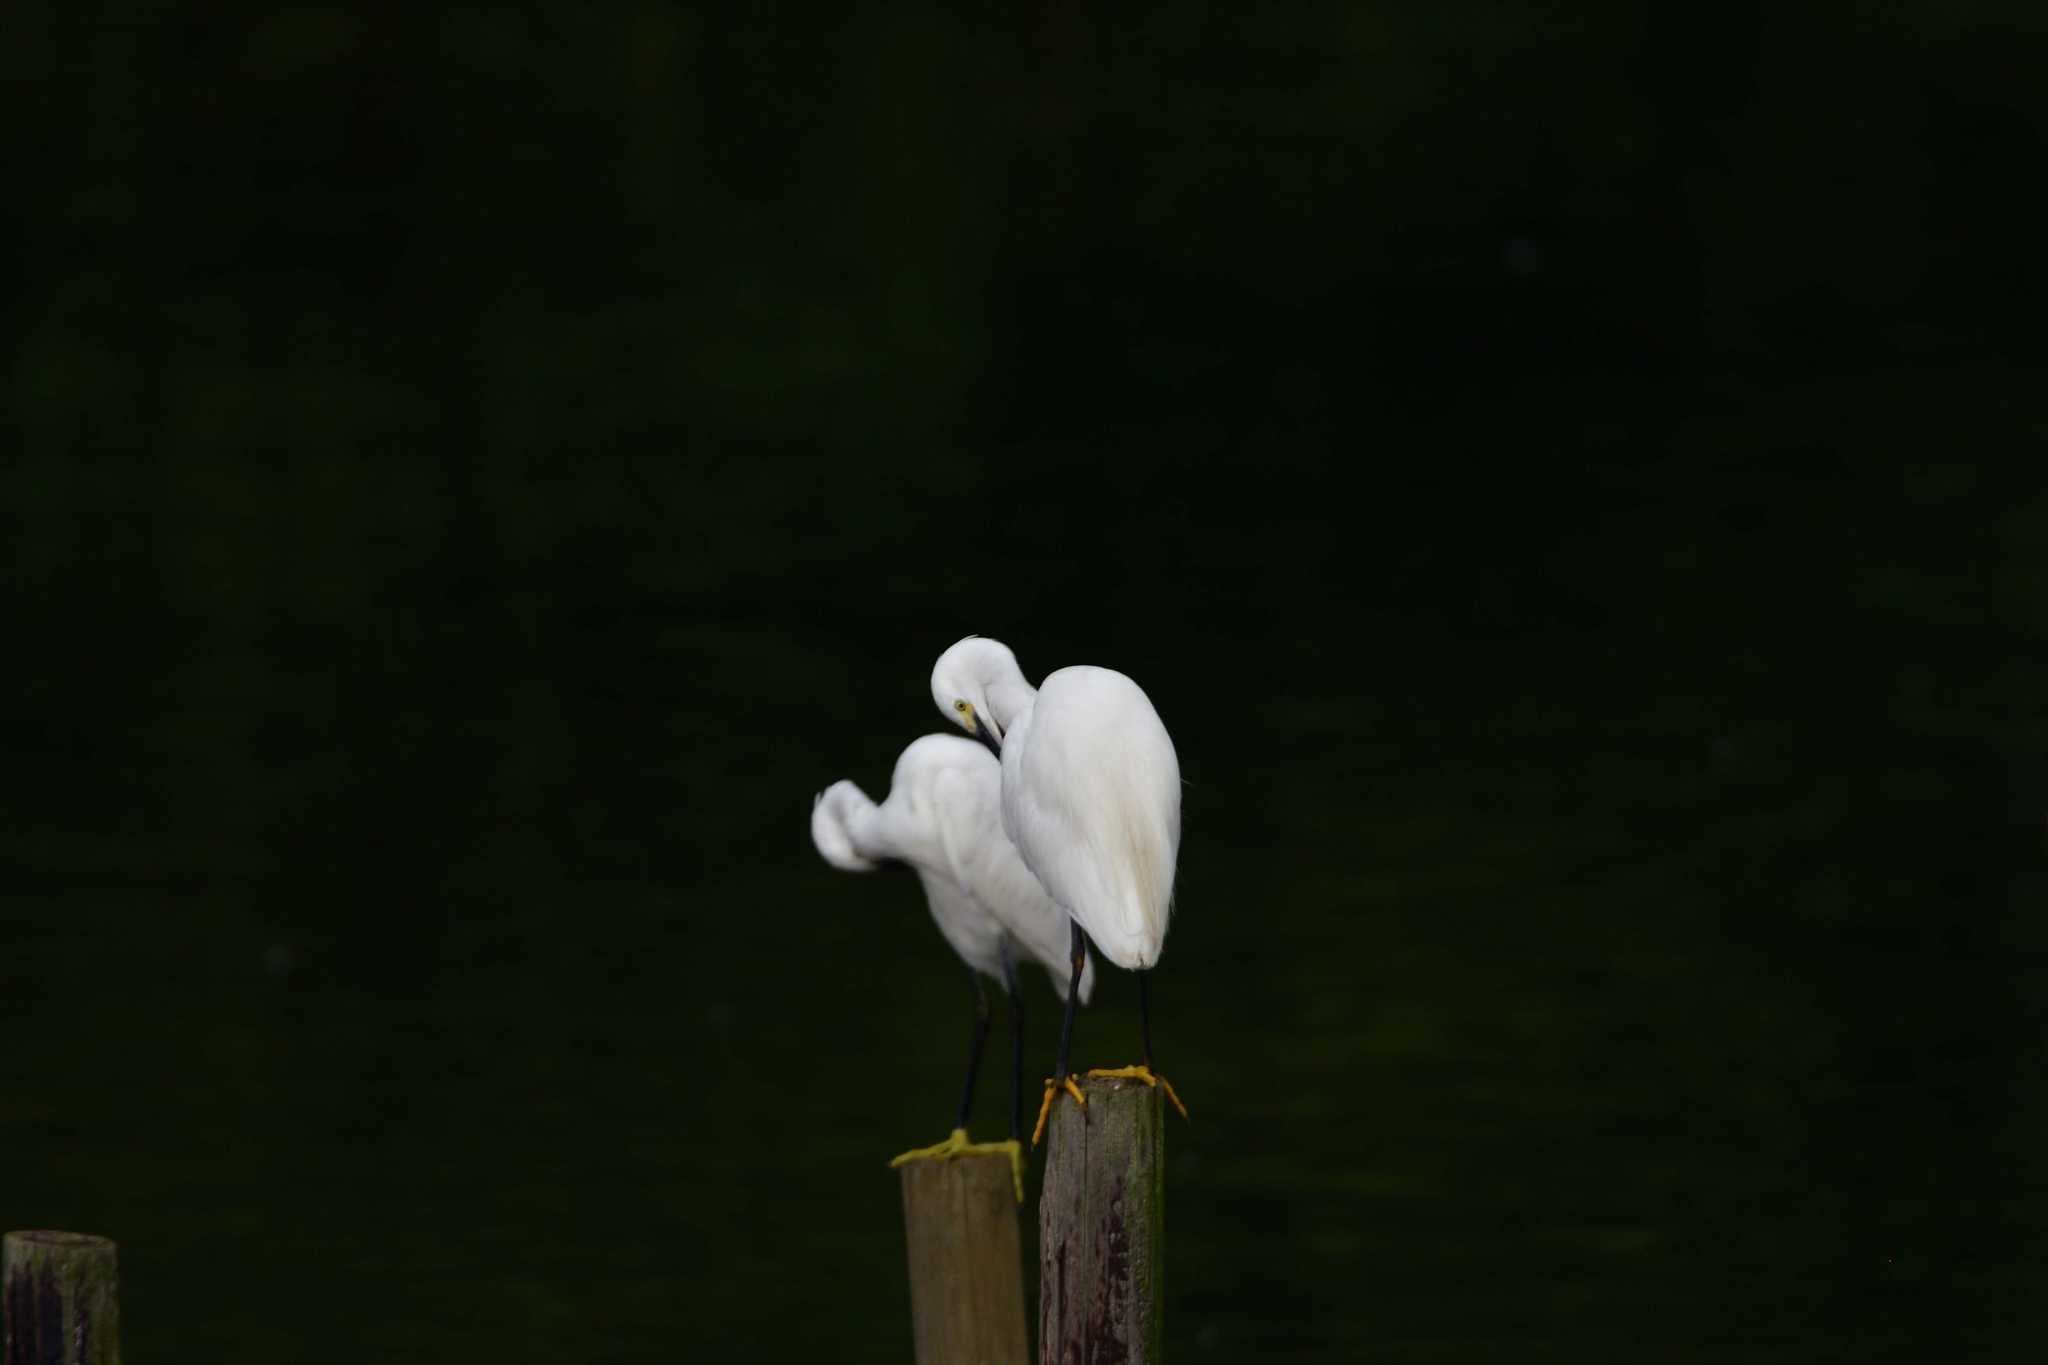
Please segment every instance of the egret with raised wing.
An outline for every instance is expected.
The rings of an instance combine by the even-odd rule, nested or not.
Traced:
[[[1145,692],[1122,672],[1091,666],[1062,667],[1032,689],[1008,647],[991,639],[968,636],[941,654],[930,679],[934,702],[951,721],[1001,754],[1001,822],[1026,865],[1070,917],[1069,971],[1079,979],[1089,939],[1108,961],[1138,973],[1143,1063],[1089,1074],[1127,1076],[1161,1087],[1185,1118],[1186,1111],[1170,1084],[1153,1070],[1146,977],[1161,955],[1170,918],[1180,832],[1181,783],[1175,746]],[[1033,1138],[1036,1144],[1055,1096],[1061,1089],[1086,1104],[1068,1069],[1074,1009],[1069,995],[1055,1075],[1048,1081]]]
[[[1016,970],[1020,956],[1045,964],[1068,1007],[1087,1000],[1093,988],[1093,963],[1072,964],[1066,915],[1034,877],[1002,829],[1000,761],[980,745],[959,736],[928,735],[910,743],[897,760],[886,799],[877,805],[853,781],[836,781],[815,799],[811,825],[814,844],[827,862],[844,871],[865,872],[887,862],[907,865],[917,874],[937,928],[968,968],[975,999],[968,1065],[953,1132],[942,1143],[902,1154],[891,1165],[922,1158],[943,1158],[971,1151],[1005,1151],[1010,1155],[1021,1203],[1021,1091],[1024,1008]],[[1010,1141],[975,1145],[966,1137],[972,1098],[991,1017],[982,975],[996,978],[1008,995],[1012,1044]]]

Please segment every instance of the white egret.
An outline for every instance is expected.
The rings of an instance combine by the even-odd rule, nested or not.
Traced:
[[[1061,998],[1085,1002],[1093,990],[1093,963],[1088,963],[1069,981],[1067,916],[1047,894],[1002,830],[1000,762],[980,745],[960,736],[928,735],[912,742],[897,759],[887,797],[878,806],[853,781],[836,781],[813,801],[812,839],[825,860],[843,871],[864,872],[889,862],[909,865],[922,883],[930,911],[943,937],[968,967],[976,1004],[968,1064],[954,1131],[942,1144],[902,1154],[893,1164],[922,1157],[945,1157],[972,1150],[1005,1150],[1011,1156],[1021,1198],[1021,1104],[1023,1003],[1015,969],[1020,953],[1045,965]],[[989,1025],[989,1006],[980,976],[994,977],[1009,995],[1012,1050],[1010,1142],[1001,1144],[969,1144],[966,1132],[977,1073]]]
[[[930,689],[940,712],[1001,755],[1002,825],[1032,873],[1071,917],[1070,971],[1080,974],[1088,938],[1108,961],[1138,973],[1143,1064],[1090,1074],[1131,1076],[1161,1086],[1183,1115],[1187,1112],[1165,1079],[1152,1071],[1146,974],[1159,960],[1169,923],[1179,841],[1181,785],[1176,752],[1164,725],[1143,690],[1122,672],[1081,665],[1057,670],[1033,690],[1009,648],[994,640],[968,636],[944,652],[934,666]],[[1056,1076],[1048,1083],[1033,1138],[1036,1144],[1054,1095],[1061,1089],[1086,1104],[1068,1069],[1073,1012],[1071,998],[1063,1023]]]

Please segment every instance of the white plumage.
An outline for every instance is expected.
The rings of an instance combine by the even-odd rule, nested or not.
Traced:
[[[1001,814],[1002,771],[996,758],[976,742],[959,736],[929,735],[912,742],[898,758],[886,799],[877,805],[853,781],[836,781],[815,799],[812,820],[813,843],[829,864],[849,872],[869,871],[883,861],[905,862],[919,875],[934,922],[950,946],[973,969],[1006,983],[1005,962],[1027,957],[1046,966],[1062,999],[1068,994],[1070,972],[1066,916],[1032,874],[1004,832]],[[1093,991],[1093,961],[1085,964],[1078,993],[1085,1004]]]
[[[1180,776],[1174,745],[1146,694],[1131,679],[1113,670],[1083,665],[1059,669],[1033,691],[1009,649],[998,642],[971,636],[945,651],[933,669],[932,693],[942,713],[973,733],[983,727],[1001,748],[1002,825],[1028,868],[1109,960],[1129,970],[1149,969],[1161,956],[1170,918],[1180,831]]]

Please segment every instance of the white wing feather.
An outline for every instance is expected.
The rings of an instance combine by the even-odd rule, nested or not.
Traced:
[[[1001,828],[1001,765],[981,744],[961,736],[933,735],[914,741],[899,758],[887,798],[877,806],[851,782],[836,782],[813,803],[812,835],[822,857],[846,871],[865,871],[884,861],[904,861],[917,872],[934,922],[949,945],[972,969],[1004,981],[1003,961],[1007,944],[1045,965],[1063,999],[1070,979],[1068,917],[1032,874]],[[1092,960],[1083,965],[1081,1000],[1091,998],[1095,968]]]
[[[1146,695],[1132,680],[1112,670],[1083,666],[1058,670],[1045,680],[1030,711],[1013,720],[1003,746],[1003,824],[1027,865],[1051,896],[1069,911],[1110,961],[1129,969],[1149,968],[1159,960],[1169,922],[1180,832],[1180,778],[1173,743]]]
[[[1003,930],[971,896],[944,874],[916,867],[932,917],[942,936],[968,966],[1001,981]]]
[[[1001,769],[995,757],[974,744],[975,758],[943,773],[935,789],[942,836],[958,880],[1025,953],[1046,968],[1061,999],[1066,997],[1071,979],[1069,919],[1066,913],[1046,892],[1004,832],[1001,822]],[[1092,959],[1084,963],[1080,986],[1080,999],[1085,1004],[1092,995],[1094,967]]]

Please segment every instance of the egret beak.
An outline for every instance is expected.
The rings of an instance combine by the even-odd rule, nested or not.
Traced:
[[[1001,743],[993,734],[988,726],[980,717],[975,716],[972,737],[978,740],[1000,759],[1001,756]]]

